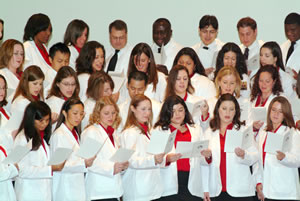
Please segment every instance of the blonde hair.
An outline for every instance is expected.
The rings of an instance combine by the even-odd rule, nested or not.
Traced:
[[[119,109],[117,105],[111,97],[101,97],[96,103],[93,111],[89,118],[89,124],[87,127],[93,124],[97,123],[97,124],[101,122],[100,113],[101,111],[105,106],[110,105],[114,107],[116,111],[116,118],[112,126],[115,129],[117,129],[120,124],[121,120],[121,118],[119,114]]]
[[[215,79],[216,93],[216,98],[218,98],[222,95],[221,92],[220,84],[221,80],[224,76],[231,75],[235,76],[236,80],[236,88],[234,89],[235,97],[238,98],[240,97],[241,81],[239,74],[235,68],[229,66],[225,66],[221,68],[217,75]]]

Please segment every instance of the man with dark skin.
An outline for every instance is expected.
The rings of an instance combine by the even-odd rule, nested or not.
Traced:
[[[154,42],[152,46],[152,50],[155,56],[155,57],[157,64],[161,64],[166,66],[169,72],[172,67],[172,64],[175,57],[178,52],[182,47],[182,46],[175,42],[172,38],[172,31],[171,24],[168,19],[164,18],[158,18],[153,24],[152,30],[153,32],[153,40]]]
[[[298,73],[300,69],[300,21],[300,17],[299,13],[291,13],[286,17],[284,22],[285,34],[288,40],[284,43],[281,46],[283,61],[286,64],[287,72],[291,73],[292,76],[296,79]]]

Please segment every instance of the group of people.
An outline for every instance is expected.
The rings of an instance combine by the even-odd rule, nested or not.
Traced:
[[[111,46],[107,48],[97,41],[89,41],[89,25],[81,19],[75,19],[68,24],[63,41],[55,44],[48,50],[46,45],[52,33],[52,23],[47,15],[39,13],[31,16],[25,25],[23,43],[12,38],[2,42],[0,50],[0,200],[13,201],[52,201],[82,201],[91,200],[114,201],[190,201],[203,200],[207,201],[256,200],[300,200],[300,183],[298,169],[300,165],[300,112],[297,108],[300,101],[300,13],[289,13],[284,22],[287,41],[280,46],[274,41],[264,42],[257,39],[257,25],[254,19],[246,17],[239,20],[237,27],[241,45],[230,42],[224,43],[218,39],[218,21],[215,16],[205,15],[199,21],[199,34],[201,41],[192,47],[183,47],[172,38],[171,22],[165,18],[159,18],[153,24],[153,46],[141,42],[132,47],[127,42],[127,24],[121,20],[115,20],[109,26],[109,38]],[[169,135],[176,131],[174,145],[169,153],[150,154],[147,149],[154,131]],[[228,132],[242,133],[247,131],[252,137],[247,147],[236,147],[232,153],[225,150]],[[187,158],[176,150],[178,142],[197,142],[206,140],[210,143],[195,157]],[[276,135],[292,137],[289,149],[282,149],[272,153],[266,150],[267,138]],[[2,163],[16,146],[25,146],[32,139],[32,150],[15,164]],[[91,139],[102,144],[100,151],[90,158],[82,158],[77,154],[80,146]],[[71,154],[62,164],[48,165],[49,159],[58,148],[73,149]],[[130,159],[124,162],[112,162],[111,157],[121,148],[135,150]],[[257,109],[264,109],[266,113],[265,120],[257,119]],[[3,36],[4,21],[0,20],[0,41]],[[123,78],[123,85],[114,81],[113,76]],[[192,108],[199,103],[197,111]]]

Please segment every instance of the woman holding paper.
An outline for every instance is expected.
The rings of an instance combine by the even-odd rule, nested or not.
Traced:
[[[87,196],[88,200],[113,200],[118,201],[123,193],[122,181],[120,173],[128,168],[128,161],[124,162],[112,162],[110,159],[114,154],[117,150],[119,146],[118,141],[116,134],[116,130],[119,125],[121,120],[119,115],[119,111],[118,107],[111,97],[103,97],[99,100],[97,100],[94,110],[90,116],[89,125],[83,132],[81,136],[81,141],[83,144],[88,137],[98,142],[102,145],[101,150],[97,153],[96,158],[93,164],[88,168],[88,172],[86,175],[86,186]]]
[[[189,142],[193,142],[203,140],[203,136],[202,129],[194,123],[185,103],[181,97],[174,95],[176,96],[169,96],[165,101],[162,107],[158,121],[153,128],[168,135],[177,129],[177,133],[175,139],[173,149],[170,153],[166,153],[166,167],[161,168],[161,176],[164,187],[163,186],[164,191],[161,198],[159,200],[163,201],[182,200],[194,201],[199,200],[204,196],[205,189],[201,184],[202,172],[202,168],[200,167],[200,163],[207,164],[211,156],[211,150],[203,150],[202,155],[206,157],[206,161],[203,157],[196,157],[188,159],[189,158],[179,159],[182,155],[179,153],[175,153],[175,149],[178,142],[182,141]]]
[[[150,141],[150,133],[152,118],[152,111],[151,100],[147,97],[143,95],[138,95],[132,98],[128,112],[127,120],[121,135],[121,147],[134,150],[135,152],[129,161],[129,167],[122,177],[124,190],[123,199],[125,201],[152,200],[160,198],[163,191],[163,187],[160,175],[160,166],[165,164],[164,161],[165,155],[164,153],[153,155],[147,153],[147,147]]]
[[[300,136],[299,132],[295,130],[295,125],[290,105],[287,99],[281,96],[278,96],[273,99],[270,104],[268,109],[267,122],[265,129],[260,129],[258,138],[259,156],[259,162],[255,172],[256,180],[257,184],[256,187],[258,194],[258,198],[261,200],[300,200],[300,187],[298,170],[300,158]],[[268,152],[268,145],[276,144],[273,142],[267,142],[272,135],[281,136],[290,135],[291,141],[291,145],[284,145],[283,149],[288,149],[285,151],[278,149],[275,154]]]
[[[250,97],[251,105],[252,105],[251,110],[252,110],[256,107],[265,107],[268,111],[268,107],[273,98],[280,95],[283,91],[280,77],[277,69],[275,68],[271,65],[268,65],[261,67],[255,75],[253,84]],[[259,130],[265,122],[261,121],[255,121],[255,117],[251,113],[251,119],[253,122],[253,126],[254,130]],[[253,113],[253,111],[250,112]]]
[[[118,95],[119,94],[112,94],[112,93],[114,89],[114,83],[112,79],[107,73],[103,72],[94,72],[90,77],[88,81],[88,85],[86,93],[87,99],[84,103],[85,109],[85,116],[82,122],[82,128],[84,128],[89,124],[89,120],[90,114],[92,114],[96,103],[100,98],[112,96],[113,100],[117,103]]]
[[[51,153],[54,153],[57,148],[66,148],[73,149],[71,156],[66,160],[65,165],[63,171],[53,173],[53,201],[59,201],[64,200],[69,201],[86,200],[84,173],[86,172],[86,168],[92,166],[95,157],[88,159],[82,159],[75,154],[79,150],[80,130],[80,124],[84,115],[84,106],[82,102],[78,99],[71,99],[66,100],[63,105],[57,122],[56,129],[53,134],[50,141],[50,147]]]
[[[212,201],[229,201],[233,200],[244,201],[252,200],[255,193],[255,185],[250,170],[250,166],[256,162],[258,158],[258,152],[253,142],[246,150],[239,147],[235,148],[233,152],[225,152],[225,149],[227,141],[226,132],[243,132],[245,129],[244,123],[240,121],[240,108],[238,103],[234,96],[230,94],[223,94],[217,102],[213,114],[214,116],[210,122],[210,128],[205,133],[205,137],[210,140],[209,147],[212,152],[212,161],[209,167],[209,174],[204,175],[204,181],[209,184],[209,195]],[[251,136],[250,139],[254,139]]]
[[[133,49],[130,56],[128,70],[127,74],[129,77],[129,74],[133,71],[141,71],[147,74],[148,76],[148,81],[147,88],[144,94],[148,97],[156,100],[159,102],[163,102],[164,98],[164,94],[166,87],[167,84],[165,75],[157,70],[152,50],[150,46],[148,44],[144,43],[138,43]]]
[[[51,134],[51,112],[49,106],[45,103],[40,101],[36,101],[29,104],[26,108],[22,122],[17,134],[14,144],[14,146],[26,146],[30,139],[32,142],[32,150],[18,163],[19,171],[19,175],[16,179],[15,184],[15,188],[16,196],[18,201],[30,201],[34,200],[45,201],[50,201],[52,196],[52,172],[59,171],[64,167],[64,163],[58,165],[48,166],[47,164],[50,157],[49,145],[48,145]]]

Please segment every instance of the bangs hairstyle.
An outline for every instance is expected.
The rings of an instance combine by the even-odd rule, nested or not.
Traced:
[[[23,53],[23,59],[22,63],[18,69],[17,67],[17,73],[21,72],[23,69],[23,65],[25,58],[25,56],[24,47],[22,43],[14,39],[7,39],[2,45],[0,49],[0,69],[4,68],[8,68],[9,63],[12,58],[14,53],[14,49],[15,45],[19,45],[22,47]]]
[[[177,54],[174,60],[173,65],[173,66],[177,65],[179,60],[181,56],[189,56],[193,61],[195,66],[194,71],[194,73],[197,73],[206,77],[208,76],[205,74],[205,70],[197,54],[193,49],[189,47],[184,47],[186,48],[182,48]]]
[[[68,111],[73,107],[71,106],[77,105],[79,104],[83,106],[84,109],[84,105],[80,99],[76,98],[71,98],[64,102],[64,104],[62,106],[57,122],[55,130],[60,127],[62,123],[65,123],[66,119],[63,113],[63,111],[68,114]],[[78,134],[80,138],[81,130],[81,124],[77,125],[79,126],[74,127],[74,128]]]
[[[47,30],[49,26],[51,23],[49,18],[47,15],[40,13],[36,14],[35,14],[30,17],[27,22],[24,29],[23,41],[34,40],[34,38],[39,32]],[[52,29],[51,27],[51,31],[52,33]]]
[[[89,117],[89,124],[87,127],[94,124],[98,124],[101,123],[101,119],[100,114],[101,111],[105,106],[110,105],[114,107],[116,112],[116,118],[112,126],[115,129],[117,129],[121,122],[121,118],[119,114],[119,109],[117,105],[111,97],[102,97],[97,101],[93,110],[93,112]]]
[[[251,92],[250,99],[251,102],[255,100],[258,96],[258,95],[262,95],[262,93],[259,87],[259,78],[262,72],[268,72],[271,76],[273,80],[275,83],[273,86],[272,90],[272,94],[279,96],[281,92],[283,92],[281,81],[279,73],[275,67],[271,65],[267,65],[260,67],[260,68],[254,77],[254,80]]]
[[[279,96],[277,97],[276,97],[271,101],[269,106],[268,109],[267,118],[267,122],[266,131],[273,131],[274,129],[273,124],[270,117],[270,112],[272,111],[272,107],[275,102],[277,102],[281,104],[281,109],[284,117],[282,123],[282,125],[286,126],[290,128],[295,128],[295,122],[292,113],[291,105],[288,100],[285,97]]]
[[[92,74],[93,73],[93,69],[92,65],[95,59],[96,55],[96,49],[100,48],[103,50],[104,58],[105,58],[105,50],[103,45],[96,41],[90,41],[86,43],[81,50],[77,59],[76,60],[76,67],[77,75],[84,73]],[[101,70],[102,71],[103,71],[105,66],[105,59],[104,60],[103,66]]]
[[[230,51],[235,53],[236,57],[236,63],[235,68],[239,74],[241,80],[243,80],[243,74],[248,74],[248,71],[244,56],[239,46],[234,43],[230,42],[231,43],[226,43],[221,49],[218,54],[216,64],[216,69],[214,74],[216,79],[216,77],[219,71],[224,65],[224,59],[225,53],[230,52]]]
[[[12,100],[12,103],[20,94],[31,102],[35,101],[29,91],[29,82],[35,81],[41,79],[44,81],[45,77],[44,74],[40,68],[40,67],[34,65],[30,65],[32,66],[27,67],[23,73],[22,75],[14,96]],[[43,91],[43,85],[38,96],[43,100],[44,100]]]
[[[264,43],[262,47],[261,46],[260,51],[261,53],[262,48],[266,48],[270,50],[272,55],[273,55],[273,57],[277,58],[276,65],[276,67],[280,67],[284,72],[285,70],[282,58],[282,54],[280,46],[275,41],[272,41]]]
[[[137,127],[140,129],[141,133],[146,135],[145,131],[144,130],[141,125],[140,125],[133,112],[131,109],[131,106],[135,108],[136,109],[142,101],[149,101],[151,106],[151,114],[148,122],[146,122],[146,124],[148,128],[148,130],[150,130],[152,126],[153,113],[152,110],[152,103],[150,99],[147,96],[143,95],[136,95],[131,101],[128,111],[128,114],[127,119],[125,125],[123,129],[123,131],[128,128],[133,127]]]
[[[78,38],[82,35],[85,29],[87,29],[87,39],[88,41],[89,33],[89,27],[83,20],[77,19],[73,19],[68,25],[66,31],[64,35],[64,44],[67,45],[71,45],[76,46],[76,42]]]
[[[235,68],[227,66],[223,67],[222,67],[218,73],[215,79],[216,93],[216,98],[218,98],[222,95],[221,92],[221,86],[220,88],[222,78],[225,76],[229,75],[233,75],[236,79],[236,88],[234,90],[235,95],[238,99],[240,97],[241,81],[239,74],[236,70]]]
[[[218,21],[216,17],[212,15],[204,15],[200,20],[199,25],[199,29],[201,29],[211,25],[215,30],[218,30]]]
[[[31,139],[32,139],[32,150],[38,150],[39,148],[42,144],[42,140],[39,132],[36,128],[35,125],[35,120],[40,120],[46,116],[49,115],[49,122],[47,126],[44,131],[44,140],[45,140],[47,144],[49,144],[49,140],[51,136],[51,124],[52,126],[51,117],[51,111],[48,105],[45,103],[41,101],[34,101],[36,102],[31,102],[26,108],[24,114],[23,119],[20,126],[18,130],[18,135],[24,128],[24,131],[27,142]]]
[[[167,97],[167,98],[162,106],[159,116],[159,118],[157,122],[155,123],[154,128],[158,127],[159,125],[162,129],[163,130],[168,130],[171,123],[171,119],[173,118],[173,109],[174,105],[180,104],[184,107],[185,113],[185,117],[181,125],[189,124],[190,125],[194,125],[194,122],[190,113],[183,99],[180,97],[176,95],[174,95]]]
[[[64,66],[60,68],[55,77],[52,83],[51,89],[49,91],[49,95],[48,93],[47,99],[51,97],[51,96],[62,97],[64,97],[63,96],[58,86],[59,82],[60,84],[62,80],[69,77],[73,77],[75,81],[76,85],[76,86],[71,98],[79,98],[80,85],[75,71],[74,71],[72,67],[68,66]]]
[[[7,82],[5,78],[1,73],[0,75],[0,79],[3,79],[5,84],[5,89],[4,87],[5,93],[5,95],[3,99],[0,103],[0,107],[2,107],[6,105],[8,104],[6,103],[8,103],[6,99],[7,95]]]
[[[191,94],[195,93],[194,92],[194,88],[191,83],[191,80],[189,76],[188,70],[185,66],[179,65],[174,65],[171,70],[167,79],[167,85],[165,95],[165,99],[170,96],[175,95],[176,95],[175,90],[175,86],[179,71],[183,70],[187,73],[188,81],[187,92]]]
[[[218,100],[215,106],[213,114],[214,115],[209,124],[210,124],[210,129],[211,127],[212,131],[215,131],[221,128],[221,121],[219,113],[219,109],[222,102],[226,101],[230,101],[234,103],[235,107],[235,114],[232,123],[237,130],[239,130],[241,126],[241,125],[245,125],[245,121],[241,122],[240,119],[241,111],[240,113],[240,108],[239,104],[236,99],[233,95],[227,93],[222,95],[221,96]]]
[[[257,28],[257,25],[255,20],[249,17],[244,17],[246,18],[242,18],[238,21],[237,25],[237,29],[238,31],[240,27],[247,27],[249,26],[254,32]]]
[[[158,74],[154,58],[153,53],[150,46],[148,44],[144,43],[138,43],[133,49],[130,56],[128,70],[127,75],[128,75],[133,71],[138,71],[138,70],[135,64],[139,65],[140,61],[140,58],[143,53],[149,58],[149,63],[147,69],[148,80],[148,84],[154,83],[153,84],[153,92],[155,92],[158,81]]]
[[[88,81],[88,85],[87,89],[86,94],[88,98],[91,98],[96,101],[102,97],[103,97],[104,84],[107,83],[110,85],[112,92],[114,88],[114,83],[112,79],[109,75],[104,72],[95,72],[89,77]]]

